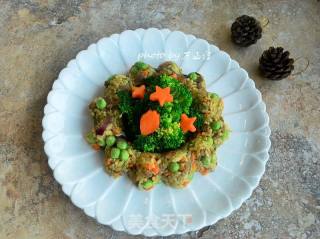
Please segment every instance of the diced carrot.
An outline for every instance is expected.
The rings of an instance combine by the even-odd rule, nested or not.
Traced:
[[[140,128],[141,134],[145,136],[150,134],[154,132],[159,128],[160,122],[160,116],[158,112],[157,111],[149,110],[145,113],[144,113],[140,119]]]
[[[145,78],[148,76],[149,72],[148,70],[145,70],[141,72],[141,75]]]
[[[204,169],[200,170],[200,173],[203,175],[207,175],[209,172],[209,170],[207,169]]]
[[[188,185],[190,181],[189,180],[185,180],[182,184],[183,188],[184,187]]]
[[[195,120],[196,122],[196,117],[191,117],[189,118],[186,114],[182,114],[181,117],[180,126],[183,132],[185,133],[189,131],[191,132],[195,132],[196,131],[196,127],[194,125]]]
[[[172,73],[171,76],[172,77],[176,79],[177,79],[177,74],[176,73]]]
[[[132,90],[132,98],[136,98],[143,99],[144,97],[145,91],[146,93],[146,89],[145,85],[142,85],[138,87],[133,87]]]
[[[185,171],[186,167],[185,163],[180,163],[180,169],[181,171]]]
[[[112,164],[112,160],[109,158],[107,158],[105,162],[106,165],[111,165]]]
[[[119,127],[114,127],[110,130],[112,131],[114,135],[118,136],[122,133],[122,129]]]
[[[145,167],[148,171],[152,171],[151,170],[153,166],[152,163],[147,163],[146,162]]]
[[[151,188],[144,189],[147,191],[151,190],[154,186],[149,187]]]
[[[154,174],[158,174],[160,170],[157,164],[154,164],[154,166],[152,170],[152,171]]]
[[[196,170],[197,166],[195,161],[193,161],[192,164],[192,170]]]
[[[147,170],[153,172],[154,174],[158,174],[160,170],[157,164],[155,163],[146,163],[145,167],[146,167]]]
[[[100,151],[100,146],[97,144],[93,144],[91,145],[93,149],[98,151],[99,149]]]
[[[173,102],[173,97],[170,93],[170,87],[162,88],[158,86],[156,86],[156,91],[151,94],[150,96],[150,100],[153,101],[158,101],[160,105],[161,106],[162,106],[167,102]]]
[[[196,160],[196,155],[193,151],[191,154],[191,158],[192,160]]]

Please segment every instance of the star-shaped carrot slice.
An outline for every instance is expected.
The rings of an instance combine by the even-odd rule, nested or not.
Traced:
[[[140,121],[140,130],[141,134],[145,136],[151,134],[156,131],[159,127],[160,123],[160,116],[158,112],[157,111],[149,110],[141,116]]]
[[[196,131],[196,127],[194,125],[195,120],[196,122],[196,117],[191,117],[189,118],[186,114],[182,114],[181,117],[180,126],[183,132],[185,133],[189,131],[191,132],[195,132]]]
[[[138,87],[133,87],[132,90],[132,98],[136,98],[143,99],[144,97],[145,91],[146,93],[146,89],[145,85],[142,85]]]
[[[156,91],[151,94],[150,96],[150,100],[153,101],[158,101],[160,105],[161,106],[162,106],[167,102],[171,102],[173,101],[173,97],[170,93],[170,87],[162,88],[158,86],[156,86]]]

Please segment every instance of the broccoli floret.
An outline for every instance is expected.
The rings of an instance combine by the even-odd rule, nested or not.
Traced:
[[[120,91],[117,93],[119,100],[119,109],[122,114],[128,114],[128,115],[132,114],[132,108],[133,110],[132,104],[133,106],[133,100],[129,91],[128,91],[122,90],[124,91]]]
[[[163,107],[159,107],[159,105],[160,104],[156,103],[156,107],[154,109],[161,115],[160,122],[161,127],[169,127],[170,125],[173,121],[173,111],[172,113],[173,105],[170,101],[169,103],[165,103]]]
[[[169,113],[163,113],[161,116],[160,123],[161,127],[167,128],[170,127],[171,124],[173,120],[172,115]]]
[[[120,101],[119,108],[122,114],[123,123],[125,132],[129,140],[133,142],[134,147],[138,150],[146,152],[162,152],[178,148],[185,142],[185,138],[190,134],[184,134],[180,127],[181,114],[184,113],[189,115],[192,102],[192,95],[190,91],[186,86],[176,79],[165,74],[155,77],[148,77],[143,84],[146,84],[146,92],[143,99],[132,99],[131,95],[129,91],[119,91],[118,96]],[[140,118],[148,109],[156,110],[160,115],[160,126],[158,130],[150,135],[144,136],[140,134]],[[173,102],[168,102],[161,106],[155,101],[149,101],[150,94],[155,91],[156,86],[163,88],[170,87],[170,92],[173,97]]]
[[[201,131],[204,123],[204,117],[203,113],[200,112],[199,107],[199,102],[196,100],[194,100],[190,108],[190,117],[196,117],[196,121],[194,122],[194,126],[199,130]]]
[[[131,97],[131,93],[129,91],[123,90],[118,92],[119,104],[118,106],[120,111],[122,115],[122,120],[124,128],[124,129],[129,140],[132,140],[136,137],[134,136],[140,133],[139,128],[139,115],[141,110],[140,108],[144,107],[140,104],[136,104],[136,100]]]
[[[135,139],[133,143],[135,148],[138,150],[145,152],[154,152],[158,144],[156,139],[155,134],[147,136],[139,135],[138,135],[136,139]]]
[[[169,125],[171,126],[166,128],[163,127],[159,129],[159,130],[152,134],[147,136],[139,135],[134,141],[134,145],[136,149],[146,152],[161,152],[173,149],[175,149],[181,146],[185,141],[185,137],[180,127],[179,123],[176,122]]]
[[[179,147],[185,142],[185,137],[180,127],[180,124],[176,122],[170,125],[170,127],[164,128],[160,128],[156,133],[156,137],[158,140],[158,142],[161,142],[161,149],[164,151],[178,148]]]
[[[156,85],[162,87],[160,88],[170,87],[172,91],[174,87],[175,89],[183,84],[178,81],[178,80],[165,74],[163,74],[157,77],[152,77],[148,78],[146,83],[147,83],[151,86],[155,87]]]
[[[172,107],[173,107],[172,112],[176,112],[179,116],[179,117],[172,117],[176,120],[180,120],[180,116],[183,113],[189,114],[189,109],[192,103],[192,95],[190,91],[186,86],[176,79],[172,77],[165,75],[161,75],[158,77],[151,77],[147,80],[150,85],[152,90],[154,90],[156,85],[162,87],[160,88],[170,87],[170,92],[174,97],[173,96],[174,99]],[[161,109],[160,105],[157,110],[161,110]]]
[[[182,113],[186,113],[187,114],[189,113],[189,109],[192,103],[192,95],[190,91],[188,90],[186,86],[182,85],[178,87],[173,89],[172,92],[174,95],[175,96],[174,101],[175,105],[180,107],[179,108],[181,109]]]

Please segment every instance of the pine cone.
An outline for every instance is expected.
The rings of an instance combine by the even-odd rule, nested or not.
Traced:
[[[261,38],[262,29],[259,20],[258,22],[255,18],[245,15],[241,15],[243,16],[238,17],[231,27],[231,36],[234,43],[240,46],[246,47],[253,44],[257,42],[257,40]]]
[[[281,47],[273,48],[275,47],[271,47],[267,50],[265,50],[259,60],[259,68],[263,76],[272,80],[280,80],[289,76],[290,75],[294,68],[294,60],[291,58],[289,58],[289,54],[291,54],[287,51],[282,51],[285,50]]]

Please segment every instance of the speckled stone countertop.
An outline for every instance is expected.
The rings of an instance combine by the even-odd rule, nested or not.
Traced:
[[[261,92],[266,103],[271,122],[272,134],[272,146],[265,174],[251,198],[229,217],[202,231],[173,237],[174,238],[320,238],[320,38],[320,2],[316,0],[250,0],[236,1],[232,0],[192,1],[159,1],[45,0],[0,0],[0,182],[0,239],[69,239],[105,238],[120,239],[143,238],[116,232],[106,226],[99,225],[71,203],[54,180],[43,150],[41,121],[47,94],[59,72],[76,53],[102,37],[128,29],[155,27],[183,31],[208,40],[227,52],[247,70]],[[293,58],[304,57],[311,62],[305,73],[277,82],[263,80],[259,75],[257,69],[258,59],[263,50],[272,45],[282,46],[290,51]],[[230,41],[229,29],[233,19],[242,14],[248,14],[259,18],[266,17],[271,21],[264,29],[262,39],[255,45],[245,49],[234,46]],[[305,62],[299,61],[296,66],[301,68]]]

